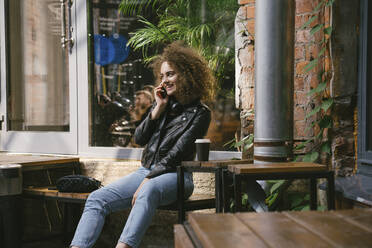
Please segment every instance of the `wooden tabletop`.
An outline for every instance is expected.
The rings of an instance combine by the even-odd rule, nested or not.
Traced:
[[[227,168],[228,165],[239,164],[252,164],[254,160],[250,159],[244,159],[240,160],[236,159],[237,160],[219,160],[199,161],[184,161],[182,162],[182,166],[189,167],[223,167]]]
[[[281,247],[285,248],[294,247],[372,247],[372,209],[356,209],[354,210],[324,211],[282,212],[222,214],[213,214],[191,213],[188,218],[190,225],[196,236],[204,247],[220,248],[231,247],[237,248],[244,247]]]
[[[257,164],[229,164],[228,167],[229,171],[239,174],[257,173],[264,172],[276,172],[280,173],[291,172],[320,171],[326,171],[328,166],[324,165],[315,163],[303,162],[288,162],[286,163],[279,163]]]
[[[21,164],[22,166],[22,170],[25,171],[40,169],[45,168],[49,166],[53,166],[71,163],[75,163],[79,162],[79,158],[78,157],[56,156],[49,156],[31,155],[9,154],[0,154],[0,165],[13,164]]]

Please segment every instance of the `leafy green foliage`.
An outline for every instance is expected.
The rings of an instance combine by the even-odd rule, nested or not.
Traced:
[[[145,1],[129,0],[122,0],[120,6],[120,11],[126,15],[136,15],[140,17],[140,22],[144,24],[144,27],[131,34],[128,44],[135,50],[141,50],[146,63],[151,62],[154,58],[154,54],[158,54],[163,46],[177,40],[182,40],[199,51],[206,59],[209,63],[210,68],[214,71],[217,78],[221,81],[228,71],[234,70],[234,23],[236,11],[239,7],[236,0],[204,0],[205,5],[201,4],[203,2],[196,0],[149,0]],[[152,22],[140,15],[150,11],[157,14],[158,19],[156,22]]]
[[[304,68],[305,72],[306,73],[310,71],[317,65],[318,65],[318,59],[313,59],[315,60],[311,60]]]
[[[234,139],[231,140],[224,144],[223,146],[227,146],[230,148],[235,148],[242,147],[243,152],[248,150],[249,149],[253,146],[254,136],[253,134],[249,134],[239,141],[237,141]]]

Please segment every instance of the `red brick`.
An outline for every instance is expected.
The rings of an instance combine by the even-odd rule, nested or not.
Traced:
[[[304,78],[302,77],[296,76],[294,80],[294,90],[300,91],[304,90]]]
[[[300,28],[303,24],[304,23],[303,18],[303,16],[301,15],[296,15],[295,18],[295,29],[296,29]]]
[[[305,13],[312,12],[316,5],[317,7],[319,0],[296,0],[296,13],[299,14]]]
[[[249,33],[249,34],[253,34],[251,35],[255,34],[255,23],[254,19],[250,19],[252,20],[248,20],[246,26]]]
[[[306,123],[303,119],[302,121],[295,121],[294,124],[294,138],[297,139],[301,138],[306,137],[306,135],[304,131],[305,131],[306,127]]]
[[[308,103],[308,98],[305,92],[301,91],[296,91],[294,95],[294,103],[295,107],[297,105],[304,105]]]
[[[314,73],[309,76],[310,80],[310,89],[313,89],[317,87],[320,82],[319,81],[318,76]]]
[[[301,60],[305,59],[304,52],[304,47],[302,46],[296,46],[295,49],[295,60],[299,60],[303,59]]]
[[[305,111],[303,107],[301,106],[297,106],[299,107],[295,107],[294,110],[294,120],[296,121],[300,120],[304,120],[305,118]]]
[[[295,73],[299,75],[304,75],[308,73],[310,73],[308,72],[306,73],[304,69],[305,67],[309,62],[310,61],[300,61],[302,62],[297,62],[296,65],[296,69]],[[314,68],[309,72],[313,71],[316,69]]]
[[[299,30],[297,31],[296,32],[296,42],[302,43],[306,43],[313,40],[313,38],[310,34],[310,30]]]
[[[317,58],[318,55],[321,48],[320,48],[318,44],[314,44],[306,46],[306,60],[314,59]]]
[[[251,19],[255,17],[255,6],[249,6],[247,7],[246,8],[246,17],[247,19]]]
[[[251,3],[255,3],[255,0],[238,0],[238,4],[242,5]]]

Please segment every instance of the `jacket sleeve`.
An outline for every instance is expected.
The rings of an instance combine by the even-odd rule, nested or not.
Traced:
[[[195,117],[189,129],[186,130],[177,141],[173,147],[169,151],[165,157],[160,161],[146,177],[147,178],[152,178],[175,170],[175,165],[181,161],[184,154],[187,154],[187,152],[194,151],[194,143],[197,138],[201,138],[205,136],[208,130],[211,119],[211,114],[209,110],[203,108]]]
[[[156,128],[156,126],[157,120],[153,120],[150,118],[152,110],[154,109],[155,105],[153,105],[147,115],[147,116],[136,129],[134,135],[134,139],[135,143],[141,146],[143,146],[147,144],[150,139]]]

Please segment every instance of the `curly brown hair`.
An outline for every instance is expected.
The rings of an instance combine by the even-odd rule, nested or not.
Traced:
[[[195,50],[187,46],[183,42],[177,41],[166,46],[162,53],[154,61],[151,66],[158,85],[160,82],[160,69],[163,62],[168,62],[178,75],[177,90],[177,98],[181,104],[186,104],[198,99],[208,103],[214,100],[217,86],[215,78],[205,59]]]

